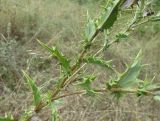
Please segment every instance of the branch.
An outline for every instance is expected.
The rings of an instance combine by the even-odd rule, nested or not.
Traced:
[[[52,101],[60,99],[66,97],[76,95],[82,94],[86,92],[85,90],[81,90],[83,91],[78,91],[73,93],[69,93],[56,97],[51,99]]]
[[[118,92],[129,93],[133,93],[131,94],[136,93],[137,93],[139,89],[132,89],[118,88],[114,88],[110,89],[95,89],[94,91],[98,93],[105,93],[110,91],[111,92]],[[58,96],[54,98],[52,98],[52,101],[63,98],[70,96],[83,94],[86,93],[86,90],[80,90],[82,91],[78,91],[73,93],[69,93],[59,96]],[[159,91],[160,89],[160,87],[156,88],[149,90],[143,92],[148,96],[155,96],[155,92]]]

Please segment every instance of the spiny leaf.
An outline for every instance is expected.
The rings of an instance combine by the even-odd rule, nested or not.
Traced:
[[[94,76],[87,76],[89,77],[85,77],[83,82],[80,84],[83,88],[87,90],[90,89],[91,89],[91,85],[93,81],[94,81],[96,77]]]
[[[160,84],[158,83],[153,83],[153,81],[155,77],[150,81],[146,80],[145,80],[141,83],[139,85],[139,89],[144,89],[145,91],[152,90],[156,89],[160,87]]]
[[[138,88],[139,84],[142,83],[142,80],[138,79],[138,76],[142,66],[141,63],[141,56],[142,52],[140,51],[137,56],[134,60],[133,64],[130,66],[128,66],[125,72],[121,74],[118,74],[118,78],[116,79],[111,79],[107,84],[107,88],[109,89],[116,88],[129,89],[134,88]],[[119,99],[126,93],[122,92],[112,92],[113,95],[118,99]],[[141,91],[140,93],[138,92],[136,93],[141,94]]]
[[[96,77],[94,76],[88,76],[86,77],[85,77],[83,82],[79,84],[79,85],[88,92],[85,92],[89,95],[94,95],[95,94],[94,89],[93,90],[91,85],[93,81],[94,81]]]
[[[116,84],[120,87],[129,88],[136,84],[140,82],[140,80],[138,78],[139,73],[141,69],[141,62],[140,64],[141,57],[140,59],[141,55],[141,51],[140,51],[135,59],[133,63],[130,67],[128,67],[126,71],[121,75],[120,76],[117,81],[118,83]]]
[[[138,83],[142,81],[139,79],[138,80],[138,76],[142,66],[141,65],[140,60],[141,60],[140,56],[141,58],[141,51],[140,51],[134,61],[132,65],[127,67],[126,71],[123,73],[122,74],[118,74],[118,78],[116,79],[111,79],[107,84],[107,88],[111,89],[111,88],[115,87],[116,89],[116,87],[121,88],[131,88],[131,87],[136,85],[137,87],[138,85]]]
[[[36,84],[35,85],[35,81],[28,76],[24,71],[23,72],[22,70],[23,74],[27,80],[28,85],[31,87],[33,93],[34,99],[34,103],[36,107],[39,103],[40,103],[41,99],[40,91],[39,90]]]
[[[158,83],[153,83],[154,77],[151,81],[145,80],[140,83],[138,89],[137,96],[146,95],[147,90],[148,91],[152,92],[153,91],[158,91],[160,88],[160,84]]]
[[[93,21],[89,15],[88,16],[88,11],[87,14],[87,25],[85,31],[85,36],[88,42],[92,40],[91,39],[95,33],[96,31],[96,26],[94,20]]]
[[[112,0],[114,1],[109,1],[109,3],[105,8],[98,22],[98,28],[101,29],[108,29],[113,26],[113,25],[117,18],[118,12],[118,6],[121,0]]]
[[[57,58],[59,60],[60,64],[63,68],[63,70],[65,74],[70,75],[71,73],[70,61],[55,47],[49,48],[51,47],[49,47],[45,44],[39,40],[37,40],[40,44],[40,45],[49,51],[52,55],[53,56]]]
[[[100,58],[92,56],[87,56],[89,57],[86,57],[82,60],[87,63],[97,64],[97,65],[111,69],[112,69],[111,64],[112,60],[107,61],[103,60]]]

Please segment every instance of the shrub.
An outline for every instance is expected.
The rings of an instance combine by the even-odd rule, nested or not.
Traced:
[[[42,94],[39,88],[34,81],[24,70],[23,73],[33,93],[33,107],[26,111],[24,115],[20,118],[9,116],[4,117],[6,118],[1,118],[1,120],[7,120],[11,121],[19,119],[23,121],[34,120],[36,117],[39,121],[37,114],[45,107],[49,107],[52,111],[52,120],[58,120],[58,115],[56,106],[55,102],[59,99],[73,95],[84,95],[88,96],[95,97],[100,93],[105,93],[110,92],[116,99],[120,99],[128,93],[134,94],[138,97],[143,96],[152,96],[156,100],[160,100],[160,96],[159,91],[160,89],[159,84],[153,84],[151,80],[144,79],[144,80],[139,77],[141,71],[144,65],[141,63],[142,51],[139,52],[131,64],[128,64],[124,72],[122,73],[118,72],[112,64],[112,59],[105,60],[99,55],[109,49],[113,44],[122,42],[127,38],[132,31],[134,29],[138,26],[145,23],[150,22],[156,22],[160,20],[160,16],[157,14],[156,16],[146,15],[144,20],[143,13],[148,2],[143,0],[140,1],[140,5],[136,7],[135,13],[134,17],[128,25],[124,27],[124,31],[118,31],[112,39],[114,40],[110,40],[110,35],[114,36],[110,32],[112,26],[114,26],[116,21],[119,16],[119,12],[122,10],[121,7],[124,1],[119,0],[109,1],[101,14],[97,19],[92,19],[87,12],[87,23],[84,34],[83,49],[80,53],[73,65],[70,59],[63,54],[57,47],[50,47],[39,40],[37,40],[40,45],[48,51],[51,55],[53,57],[59,62],[61,75],[54,86],[53,90],[49,90],[46,94]],[[93,73],[89,74],[82,70],[87,64],[97,65],[106,69],[113,72],[114,76],[112,76],[110,80],[104,80],[103,88],[98,86],[94,87],[93,84],[97,79],[97,75]],[[97,52],[91,51],[93,45],[96,40],[96,37],[100,34],[104,34],[104,42],[101,47]],[[74,85],[78,88],[73,92],[65,93],[66,87]],[[131,2],[130,6],[134,6],[136,4]]]

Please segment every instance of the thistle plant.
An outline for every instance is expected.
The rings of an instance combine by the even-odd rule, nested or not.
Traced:
[[[28,72],[23,71],[24,76],[33,93],[33,106],[27,109],[24,114],[20,117],[7,116],[3,118],[0,118],[0,121],[14,121],[18,120],[23,121],[28,121],[32,120],[34,116],[42,110],[47,108],[45,107],[51,108],[52,112],[52,121],[58,121],[58,116],[57,109],[55,105],[55,101],[62,98],[74,95],[82,95],[84,94],[90,96],[95,96],[101,93],[109,93],[118,99],[125,96],[127,93],[131,93],[137,95],[137,97],[144,96],[152,96],[156,100],[160,100],[160,84],[154,84],[152,80],[146,80],[148,79],[143,80],[139,78],[140,71],[141,71],[144,65],[141,63],[142,57],[142,53],[141,49],[131,64],[128,64],[124,72],[122,73],[118,72],[112,64],[112,60],[110,59],[106,60],[102,58],[104,57],[98,56],[102,53],[107,51],[109,47],[115,44],[119,43],[127,38],[134,29],[135,28],[140,25],[149,22],[155,22],[160,21],[160,15],[148,15],[144,17],[144,13],[147,5],[149,4],[147,0],[140,0],[136,2],[131,4],[127,7],[133,7],[133,11],[135,11],[135,15],[130,23],[125,29],[125,30],[116,34],[114,40],[109,39],[111,35],[110,30],[115,24],[114,24],[117,20],[121,11],[125,11],[124,3],[129,2],[129,0],[108,0],[108,1],[102,12],[98,18],[94,19],[90,17],[87,11],[87,22],[86,27],[84,32],[83,43],[83,49],[78,56],[74,64],[71,64],[70,59],[63,54],[59,49],[55,47],[51,47],[39,40],[37,40],[40,45],[50,53],[53,58],[57,59],[59,63],[61,73],[62,73],[53,89],[46,92],[46,93],[42,94],[39,88],[36,84],[34,80],[26,73]],[[91,74],[85,75],[82,69],[88,64],[92,64],[100,66],[104,68],[113,72],[114,76],[110,79],[104,81],[103,88],[97,88],[91,85],[93,82],[99,80],[96,80],[97,74]],[[101,34],[104,36],[104,42],[100,49],[95,53],[90,52],[91,48],[95,41],[97,36]],[[81,88],[74,92],[64,93],[63,90],[72,84]]]

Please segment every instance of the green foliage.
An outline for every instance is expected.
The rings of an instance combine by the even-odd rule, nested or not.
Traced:
[[[94,20],[92,20],[88,14],[88,11],[87,14],[87,25],[85,31],[85,36],[88,43],[90,43],[91,40],[96,31],[96,26]]]
[[[35,85],[35,81],[32,79],[23,71],[23,73],[25,77],[27,80],[28,85],[31,87],[33,93],[34,99],[34,105],[36,106],[40,103],[41,99],[40,91],[39,90],[36,84]]]
[[[90,96],[93,95],[91,96],[95,95],[95,92],[93,88],[92,87],[92,83],[96,78],[96,77],[92,75],[88,75],[90,76],[84,77],[83,82],[79,84],[82,88],[86,90],[86,94]]]
[[[152,91],[156,90],[160,88],[160,85],[156,83],[153,83],[154,77],[151,81],[145,80],[139,84],[138,91],[137,92],[137,96],[141,96],[146,95],[148,94],[146,92],[148,91]],[[158,96],[159,93],[157,92],[154,97]]]
[[[8,113],[10,114],[6,114],[5,117],[1,117],[0,115],[0,121],[14,121],[12,114]]]
[[[49,109],[51,109],[51,115],[52,121],[59,121],[59,117],[57,109],[57,104],[58,106],[57,102],[60,102],[58,101],[60,100],[52,101],[52,92],[50,90],[43,96],[44,98],[44,100],[48,106]]]
[[[38,40],[37,40],[41,46],[48,50],[52,55],[52,56],[57,58],[59,60],[60,64],[63,68],[64,72],[66,75],[70,75],[71,73],[70,61],[55,47],[49,48],[51,47],[49,47],[45,44],[42,42]]]
[[[52,121],[58,121],[59,120],[58,117],[57,107],[52,103],[51,102],[50,107],[52,111],[51,115],[52,119]]]
[[[12,118],[8,117],[5,118],[1,117],[0,116],[0,121],[14,121]]]
[[[109,2],[105,8],[101,16],[100,17],[99,21],[98,19],[98,24],[97,24],[99,29],[108,29],[113,26],[113,25],[117,18],[118,12],[118,6],[120,2],[120,0],[112,0],[114,1],[109,1]]]
[[[88,57],[84,57],[83,60],[84,62],[98,65],[102,67],[107,67],[105,68],[111,69],[112,68],[111,64],[112,60],[106,61],[98,57],[92,56],[86,56]]]
[[[140,82],[140,79],[139,81],[138,76],[140,72],[142,66],[141,65],[141,60],[140,62],[141,58],[141,53],[142,55],[141,50],[135,59],[133,63],[130,67],[128,67],[126,71],[118,77],[117,84],[118,87],[129,88],[135,85]]]
[[[110,29],[114,24],[117,19],[121,2],[123,0],[109,0],[104,10],[99,18],[94,20],[87,14],[87,25],[85,29],[85,46],[80,54],[75,60],[81,60],[75,62],[75,65],[71,67],[69,59],[62,54],[56,47],[50,47],[42,42],[37,40],[41,46],[50,52],[52,56],[56,58],[59,62],[62,68],[64,73],[61,75],[60,80],[54,87],[53,90],[48,91],[48,93],[42,96],[34,80],[29,77],[23,70],[23,72],[28,84],[31,88],[33,93],[34,101],[35,106],[27,111],[26,109],[24,116],[21,117],[22,121],[26,121],[32,117],[33,113],[37,113],[47,106],[51,109],[52,113],[52,121],[58,121],[58,113],[56,105],[54,100],[76,94],[83,94],[85,89],[87,95],[95,96],[95,94],[109,91],[113,94],[119,99],[123,94],[130,93],[135,93],[139,96],[145,95],[152,95],[156,100],[160,100],[160,95],[157,89],[155,94],[154,90],[159,88],[158,84],[153,84],[149,82],[139,79],[139,75],[142,67],[141,62],[141,50],[132,64],[128,66],[124,73],[121,74],[112,68],[111,61],[106,61],[99,57],[98,58],[98,54],[100,54],[107,49],[114,43],[120,42],[128,37],[127,32],[131,30],[134,26],[132,25],[138,25],[142,18],[142,11],[144,7],[144,0],[141,1],[141,7],[137,6],[134,18],[124,33],[119,33],[115,35],[116,39],[111,40],[115,38],[110,33]],[[88,63],[94,64],[103,67],[113,70],[117,73],[117,78],[110,80],[107,84],[107,88],[103,89],[95,89],[93,83],[95,81],[96,77],[92,75],[85,77],[84,76],[86,73],[81,69]],[[104,45],[100,48],[96,54],[91,51],[88,52],[88,47],[92,46],[93,42],[92,40],[96,38],[98,34],[102,33],[104,31]],[[76,81],[80,82],[81,77],[84,81],[79,84],[83,90],[75,93],[73,92],[70,93],[65,87],[70,87]],[[156,21],[160,21],[159,16],[155,16],[147,20]],[[11,120],[7,118],[6,119],[2,118],[2,121]],[[70,94],[64,94],[64,90]],[[132,2],[130,6],[134,4]],[[38,106],[38,110],[34,110],[37,108]],[[114,29],[113,31],[112,30],[114,36]],[[84,0],[79,0],[82,1]]]
[[[128,67],[127,68],[125,72],[121,74],[119,74],[117,79],[115,80],[110,80],[107,84],[108,87],[106,87],[110,89],[115,88],[130,89],[134,88],[134,89],[138,87],[138,85],[141,81],[142,80],[138,79],[139,73],[141,69],[142,66],[140,62],[141,58],[141,51],[140,51],[134,61],[132,65]],[[121,95],[121,92],[115,92],[119,95],[117,96]]]

